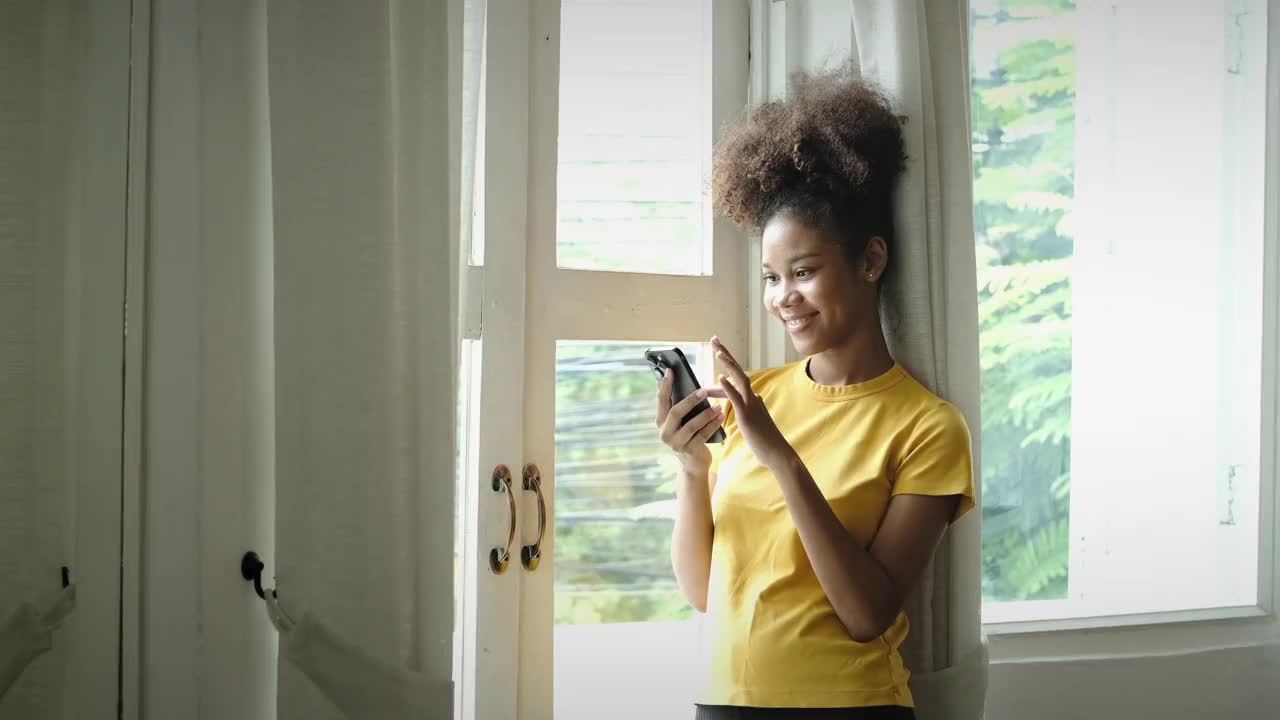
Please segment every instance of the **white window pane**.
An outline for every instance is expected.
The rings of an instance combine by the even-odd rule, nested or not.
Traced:
[[[707,169],[710,157],[710,15],[708,2],[685,0],[628,1],[624,0],[564,0],[561,11],[560,90],[557,205],[557,263],[564,268],[652,273],[699,275],[711,272]]]
[[[1006,2],[976,2],[972,44],[975,180],[983,376],[984,589],[990,620],[1002,601],[1047,600],[1039,617],[1108,615],[1247,605],[1256,603],[1260,437],[1265,3],[1249,0],[1181,5],[1132,1],[1032,7]],[[1024,604],[1020,617],[1038,616]]]

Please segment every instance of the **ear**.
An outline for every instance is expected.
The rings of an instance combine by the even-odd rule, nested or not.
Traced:
[[[868,240],[862,255],[859,269],[863,279],[872,282],[879,282],[883,275],[888,263],[888,249],[887,244],[881,236],[873,236]]]

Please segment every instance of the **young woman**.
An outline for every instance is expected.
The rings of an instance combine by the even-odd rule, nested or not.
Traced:
[[[681,461],[672,555],[678,583],[691,605],[708,616],[706,683],[697,701],[696,718],[913,718],[912,699],[899,649],[909,629],[902,605],[918,581],[947,526],[974,506],[969,432],[961,414],[908,375],[889,353],[881,323],[880,290],[892,261],[894,189],[905,163],[900,122],[883,94],[842,71],[800,78],[788,100],[763,105],[726,133],[715,152],[713,186],[717,209],[740,225],[763,228],[762,269],[765,308],[783,323],[802,362],[749,373],[716,337],[710,340],[724,374],[716,385],[671,407],[671,377],[660,385],[657,420],[662,439]],[[703,396],[728,400],[681,427],[680,420]],[[704,441],[722,425],[728,440],[712,449]]]

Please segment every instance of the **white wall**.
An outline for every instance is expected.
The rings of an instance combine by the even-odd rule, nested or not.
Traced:
[[[987,707],[988,720],[1027,718],[1046,720],[1085,718],[1104,720],[1128,718],[1159,718],[1163,720],[1229,718],[1236,720],[1274,720],[1280,713],[1280,691],[1275,680],[1280,677],[1280,651],[1273,645],[1214,650],[1168,656],[1081,659],[1031,663],[999,663],[991,673]]]

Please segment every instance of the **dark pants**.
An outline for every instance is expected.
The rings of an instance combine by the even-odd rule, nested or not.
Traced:
[[[895,706],[841,708],[768,708],[696,705],[695,720],[890,720],[915,720],[915,714],[911,708]]]

